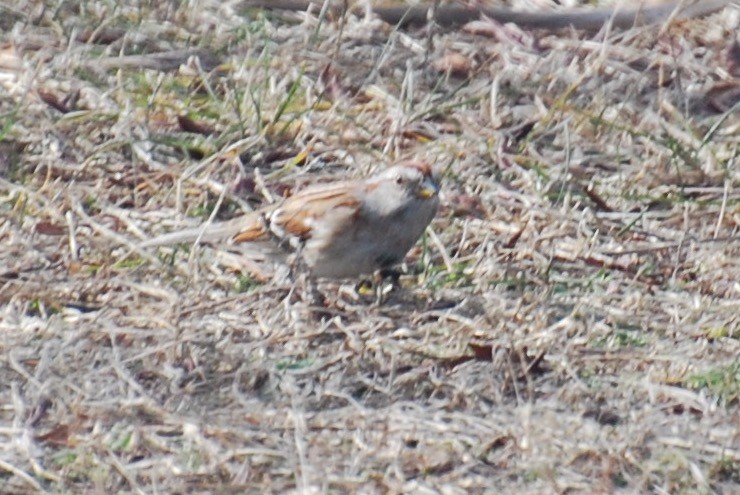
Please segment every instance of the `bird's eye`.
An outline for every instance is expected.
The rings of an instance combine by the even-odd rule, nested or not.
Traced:
[[[398,174],[395,179],[396,184],[401,185],[405,183],[405,180],[403,176],[399,175]]]

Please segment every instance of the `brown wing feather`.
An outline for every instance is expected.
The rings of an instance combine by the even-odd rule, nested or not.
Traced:
[[[260,241],[265,240],[269,237],[268,227],[264,212],[259,211],[242,218],[245,220],[245,221],[240,228],[239,232],[232,237],[232,242],[236,243]]]
[[[244,222],[240,224],[239,232],[232,237],[233,243],[264,241],[276,236],[281,237],[285,236],[305,240],[311,237],[312,225],[315,218],[326,216],[329,211],[338,208],[356,208],[359,202],[353,192],[355,186],[345,183],[341,183],[330,186],[325,185],[307,189],[288,198],[277,206],[272,206],[243,218]]]
[[[327,212],[340,208],[355,209],[360,203],[353,191],[354,186],[339,184],[335,187],[307,190],[286,200],[284,204],[276,210],[270,219],[272,225],[282,230],[287,234],[304,240],[310,238],[314,219],[327,216]]]

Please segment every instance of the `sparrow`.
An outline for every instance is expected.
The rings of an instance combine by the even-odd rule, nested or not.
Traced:
[[[261,253],[284,262],[305,267],[312,278],[343,279],[390,269],[401,261],[421,236],[436,214],[439,204],[440,187],[429,164],[421,162],[405,162],[387,168],[367,178],[311,186],[276,203],[228,221],[172,233],[143,242],[139,247],[147,247],[198,241],[211,244],[225,243],[229,245],[250,247],[245,252]]]

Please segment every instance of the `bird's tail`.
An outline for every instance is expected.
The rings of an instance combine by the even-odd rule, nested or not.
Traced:
[[[245,223],[245,219],[243,217],[223,222],[207,224],[200,226],[172,232],[146,240],[139,244],[139,247],[144,248],[170,245],[184,243],[217,244],[227,243],[244,229]]]

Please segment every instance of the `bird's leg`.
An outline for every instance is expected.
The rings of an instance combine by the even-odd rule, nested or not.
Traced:
[[[377,271],[382,279],[380,280],[390,279],[391,285],[395,288],[399,286],[399,282],[401,274],[402,274],[401,270],[391,267],[387,267],[389,268],[384,268]]]
[[[306,271],[303,275],[303,287],[302,289],[304,301],[310,305],[308,306],[314,306],[320,308],[324,308],[326,305],[326,299],[325,297],[318,288],[317,282],[310,272]]]
[[[289,264],[289,275],[292,282],[289,296],[293,294],[296,287],[300,293],[300,298],[309,305],[323,307],[325,302],[325,298],[318,289],[317,281],[306,264],[301,254],[303,246],[301,243],[296,249],[296,251]]]
[[[305,273],[302,269],[303,267],[302,258],[300,254],[301,246],[298,246],[295,253],[287,259],[288,275],[288,279],[290,282],[290,290],[285,300],[291,300],[293,295],[300,286],[300,293],[305,289],[305,276],[301,276]]]

